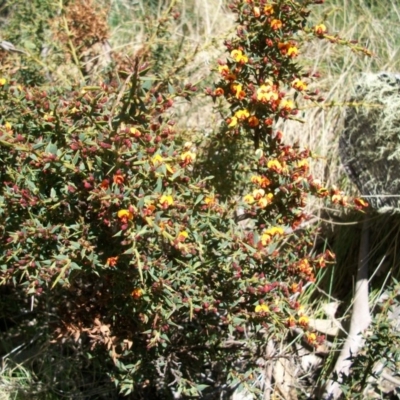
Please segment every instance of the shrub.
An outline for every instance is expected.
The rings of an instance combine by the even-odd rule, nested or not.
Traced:
[[[294,327],[300,328],[311,347],[317,345],[325,339],[311,330],[302,305],[296,300],[304,285],[315,280],[315,271],[334,260],[330,251],[318,254],[313,251],[313,234],[305,209],[308,196],[316,196],[344,206],[348,200],[337,188],[327,189],[308,172],[311,152],[283,142],[282,134],[273,128],[278,119],[298,119],[298,98],[320,102],[318,91],[307,88],[318,74],[304,70],[297,61],[302,44],[315,37],[338,42],[339,38],[328,35],[325,25],[307,26],[309,6],[320,1],[293,2],[284,0],[273,3],[247,1],[234,1],[231,8],[238,18],[237,37],[225,42],[229,56],[217,66],[220,77],[215,87],[206,90],[224,117],[221,130],[211,138],[221,152],[241,149],[242,159],[234,158],[222,166],[218,154],[213,153],[213,164],[223,171],[230,170],[235,181],[229,188],[212,178],[207,159],[200,160],[192,143],[183,141],[168,114],[177,96],[187,98],[199,92],[193,84],[172,85],[169,76],[151,76],[147,64],[137,57],[125,75],[104,75],[99,85],[43,88],[42,82],[25,81],[12,69],[0,81],[0,149],[1,165],[0,222],[3,228],[0,261],[2,285],[17,285],[33,298],[39,321],[47,321],[50,311],[52,328],[59,340],[72,337],[92,356],[101,359],[107,352],[116,367],[108,372],[124,394],[149,387],[167,395],[174,391],[186,397],[217,392],[247,385],[258,371],[257,361],[263,353],[266,340],[280,341]],[[355,207],[362,208],[366,203],[356,199]]]

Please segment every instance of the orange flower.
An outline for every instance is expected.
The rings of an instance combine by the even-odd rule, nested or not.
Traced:
[[[135,299],[139,299],[143,294],[143,290],[139,288],[135,288],[131,293],[131,296]]]
[[[109,180],[107,179],[103,179],[100,185],[100,188],[104,190],[107,190],[109,187]]]
[[[281,21],[278,19],[273,19],[270,24],[270,25],[273,30],[277,30],[281,29],[282,25],[283,25],[282,21]]]
[[[122,221],[120,222],[127,223],[128,221],[133,219],[133,213],[130,211],[126,209],[121,209],[123,210],[119,210],[117,214],[118,218]]]
[[[313,29],[315,34],[320,36],[321,35],[322,35],[327,32],[327,29],[325,25],[323,24],[318,24],[320,25],[316,25]]]
[[[224,89],[219,87],[214,90],[214,95],[216,96],[220,96],[224,95]]]
[[[124,178],[122,174],[118,172],[118,173],[113,176],[113,180],[114,184],[118,185],[122,185],[124,182]]]
[[[106,264],[111,267],[113,267],[117,264],[118,260],[118,256],[114,257],[109,257],[107,260]]]
[[[246,64],[248,61],[248,57],[240,50],[236,49],[231,51],[231,56],[236,62],[242,64]]]
[[[254,127],[253,128],[258,126],[259,124],[259,119],[255,116],[254,115],[252,116],[248,119],[248,123],[250,127]]]

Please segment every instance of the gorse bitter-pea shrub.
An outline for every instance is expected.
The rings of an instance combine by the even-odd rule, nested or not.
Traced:
[[[328,34],[325,25],[310,26],[307,21],[310,6],[322,1],[246,1],[232,2],[231,9],[237,16],[237,36],[226,41],[227,57],[215,67],[218,77],[214,87],[206,90],[224,116],[223,127],[210,139],[243,143],[249,150],[238,169],[236,194],[228,198],[219,194],[213,177],[195,173],[198,155],[191,142],[182,142],[168,113],[177,96],[189,97],[197,94],[197,88],[190,84],[173,90],[147,77],[150,73],[139,59],[125,81],[105,80],[98,85],[56,89],[25,85],[14,78],[12,72],[0,79],[0,166],[1,284],[22,287],[28,296],[34,296],[34,307],[42,317],[51,309],[53,331],[58,338],[79,339],[88,351],[103,349],[115,363],[113,378],[125,394],[139,387],[156,386],[167,393],[171,388],[187,396],[209,391],[211,383],[226,380],[229,385],[244,384],[254,376],[262,347],[268,339],[280,341],[292,327],[301,328],[309,345],[316,345],[325,339],[308,327],[308,318],[297,298],[304,284],[315,281],[315,272],[335,258],[330,252],[315,254],[305,211],[308,197],[313,195],[344,206],[349,200],[337,189],[326,188],[309,174],[310,152],[285,143],[282,133],[274,128],[279,119],[297,119],[297,99],[321,101],[316,91],[308,88],[318,74],[304,70],[299,62],[302,46],[313,38],[344,41]],[[358,199],[353,206],[361,209],[367,204]]]

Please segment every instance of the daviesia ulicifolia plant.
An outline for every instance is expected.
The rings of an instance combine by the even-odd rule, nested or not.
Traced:
[[[187,397],[213,391],[210,382],[220,383],[222,378],[232,387],[250,380],[258,368],[256,362],[266,340],[281,340],[292,327],[302,328],[309,344],[316,345],[324,339],[308,328],[308,318],[297,298],[304,285],[315,280],[315,272],[334,259],[330,251],[314,255],[311,232],[302,225],[308,218],[305,209],[309,195],[345,205],[346,199],[338,189],[327,189],[309,174],[310,152],[285,143],[281,132],[274,129],[278,120],[297,118],[297,98],[319,101],[316,91],[308,88],[317,74],[300,67],[301,47],[313,37],[340,40],[328,35],[325,25],[308,26],[309,6],[321,1],[248,1],[235,1],[230,8],[237,16],[237,36],[225,42],[229,56],[218,64],[219,80],[213,89],[206,89],[225,114],[223,130],[213,134],[212,140],[227,140],[243,144],[248,151],[242,160],[233,160],[238,165],[236,194],[230,197],[219,195],[214,177],[195,174],[196,150],[191,142],[182,142],[173,121],[167,116],[176,96],[191,97],[198,89],[192,84],[174,88],[148,73],[149,65],[137,60],[124,81],[113,78],[93,86],[55,89],[24,85],[10,74],[1,79],[0,175],[1,269],[1,284],[21,286],[36,299],[35,306],[44,321],[50,302],[59,338],[88,336],[92,347],[108,352],[116,367],[114,378],[124,394],[149,385],[168,394],[171,388]],[[230,105],[228,115],[222,99]],[[354,207],[365,206],[358,199]],[[220,371],[217,379],[212,366]]]

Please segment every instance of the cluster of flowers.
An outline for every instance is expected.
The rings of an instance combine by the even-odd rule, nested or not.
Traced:
[[[242,204],[249,217],[255,220],[255,230],[247,234],[247,244],[258,248],[260,258],[268,269],[271,264],[281,272],[280,281],[274,288],[280,290],[273,301],[271,286],[266,292],[255,286],[248,289],[257,294],[258,302],[254,309],[256,314],[267,316],[275,309],[281,311],[274,304],[279,296],[283,296],[282,302],[288,302],[293,309],[298,310],[300,306],[298,302],[291,302],[289,293],[299,293],[304,283],[315,281],[315,271],[333,261],[334,257],[330,251],[311,257],[310,245],[306,235],[302,236],[293,233],[308,219],[305,209],[308,196],[313,195],[343,206],[349,205],[349,200],[337,187],[326,189],[320,181],[311,177],[309,163],[310,151],[299,149],[283,142],[283,133],[275,129],[276,122],[280,119],[296,118],[298,111],[296,100],[301,94],[304,100],[323,101],[317,90],[309,89],[310,84],[319,75],[317,71],[304,71],[295,60],[301,53],[302,40],[307,37],[323,38],[328,35],[326,25],[307,26],[308,7],[321,1],[296,2],[255,0],[235,1],[230,8],[238,14],[237,38],[225,42],[229,55],[226,60],[220,60],[218,68],[220,79],[214,88],[207,89],[207,93],[216,101],[223,98],[230,104],[230,114],[226,118],[227,133],[232,139],[252,141],[257,155],[247,168],[254,172],[248,176],[249,192],[243,196]],[[305,329],[308,325],[308,318],[302,311],[298,321],[291,312],[285,323],[291,327],[297,324]],[[322,338],[313,332],[306,332],[306,339],[313,344],[321,343]],[[359,209],[365,208],[368,204],[360,199],[355,199],[352,206]]]

